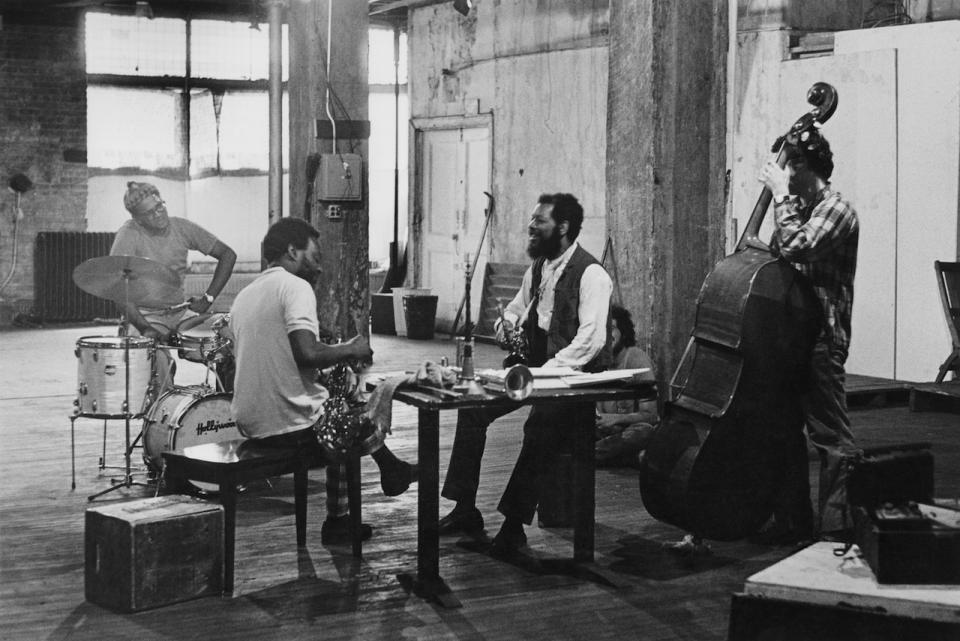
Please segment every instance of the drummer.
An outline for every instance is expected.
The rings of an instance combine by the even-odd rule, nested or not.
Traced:
[[[179,288],[174,292],[168,292],[161,302],[163,307],[143,307],[132,301],[126,303],[124,311],[131,325],[143,336],[165,342],[185,313],[185,309],[171,309],[187,301],[189,313],[202,314],[207,312],[230,278],[237,254],[228,246],[202,227],[186,219],[170,216],[157,187],[150,183],[130,181],[122,202],[132,216],[118,230],[110,251],[110,255],[131,255],[155,260],[174,271],[179,279]],[[203,295],[186,299],[183,289],[183,281],[188,267],[187,260],[189,249],[217,259],[217,265],[210,282]],[[159,349],[156,370],[159,377],[157,390],[162,391],[172,384],[172,368],[167,354]]]

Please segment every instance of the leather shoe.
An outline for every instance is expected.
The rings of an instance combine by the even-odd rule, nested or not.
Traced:
[[[321,529],[321,542],[325,545],[350,544],[352,541],[350,530],[349,515],[345,515],[340,517],[328,517],[323,523]],[[365,541],[371,538],[372,534],[372,526],[364,523],[360,527],[360,534],[361,541]]]
[[[398,461],[397,465],[388,473],[381,471],[381,487],[384,494],[389,497],[397,496],[405,492],[413,482],[417,481],[419,473],[419,469],[416,464],[412,464],[402,461]]]
[[[527,544],[527,536],[522,530],[515,532],[501,529],[492,541],[490,552],[492,556],[503,557],[514,555],[523,547]]]
[[[463,533],[471,534],[479,532],[484,529],[484,523],[482,515],[476,507],[468,509],[461,509],[455,508],[448,514],[440,519],[438,523],[438,533],[442,536]]]

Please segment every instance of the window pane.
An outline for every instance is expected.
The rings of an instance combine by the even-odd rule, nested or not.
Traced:
[[[371,125],[368,166],[369,184],[369,256],[371,261],[383,265],[388,263],[390,243],[393,239],[394,184],[394,167],[396,162],[398,169],[398,218],[400,234],[404,235],[407,222],[407,165],[407,148],[409,105],[405,90],[401,89],[399,100],[399,122],[400,126],[399,149],[395,158],[396,102],[392,91],[372,92],[369,97],[369,114]]]
[[[179,92],[170,90],[115,88],[92,86],[87,89],[88,166],[104,168],[136,167],[146,170],[165,168],[181,169],[183,162],[179,144]]]
[[[369,84],[393,84],[395,80],[395,71],[393,47],[393,31],[389,29],[377,28],[369,28]],[[399,47],[399,84],[407,83],[406,48],[406,34],[401,32]]]
[[[219,106],[217,103],[222,103],[222,94],[215,96],[210,90],[193,90],[191,94],[191,105],[190,118],[191,122],[190,137],[190,175],[194,176],[206,171],[218,171],[217,160],[218,144],[216,112]]]
[[[184,76],[186,67],[186,29],[184,20],[159,18],[153,19],[88,12],[85,21],[86,64],[88,73],[155,76]]]
[[[267,92],[227,92],[224,97],[220,115],[220,162],[222,170],[257,169],[265,171],[269,169],[269,100]],[[285,92],[282,102],[282,143],[285,159],[289,146],[288,109],[288,97]]]
[[[259,30],[250,28],[250,23],[203,20],[194,20],[191,24],[192,76],[199,78],[208,78],[250,80],[268,79],[269,75],[269,25],[261,25]],[[282,26],[282,79],[287,80],[288,38],[287,25]]]

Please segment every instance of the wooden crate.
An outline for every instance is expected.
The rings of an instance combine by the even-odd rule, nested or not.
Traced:
[[[224,515],[222,506],[185,496],[172,495],[93,507],[86,510],[85,535],[85,596],[88,601],[115,610],[131,612],[157,607],[210,594],[220,594],[223,585]]]

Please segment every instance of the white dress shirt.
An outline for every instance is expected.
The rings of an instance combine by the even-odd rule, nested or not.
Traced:
[[[600,264],[591,264],[582,273],[579,289],[579,305],[578,309],[579,325],[577,332],[570,344],[559,351],[542,366],[546,367],[566,366],[579,369],[591,361],[605,344],[607,336],[607,318],[613,282]],[[552,260],[544,262],[540,283],[540,294],[537,310],[539,327],[545,331],[549,330],[553,312],[555,287],[567,264],[579,244],[575,240],[564,253]],[[520,290],[504,311],[504,318],[517,326],[526,319],[532,300],[530,293],[533,277],[533,264],[525,272]]]

